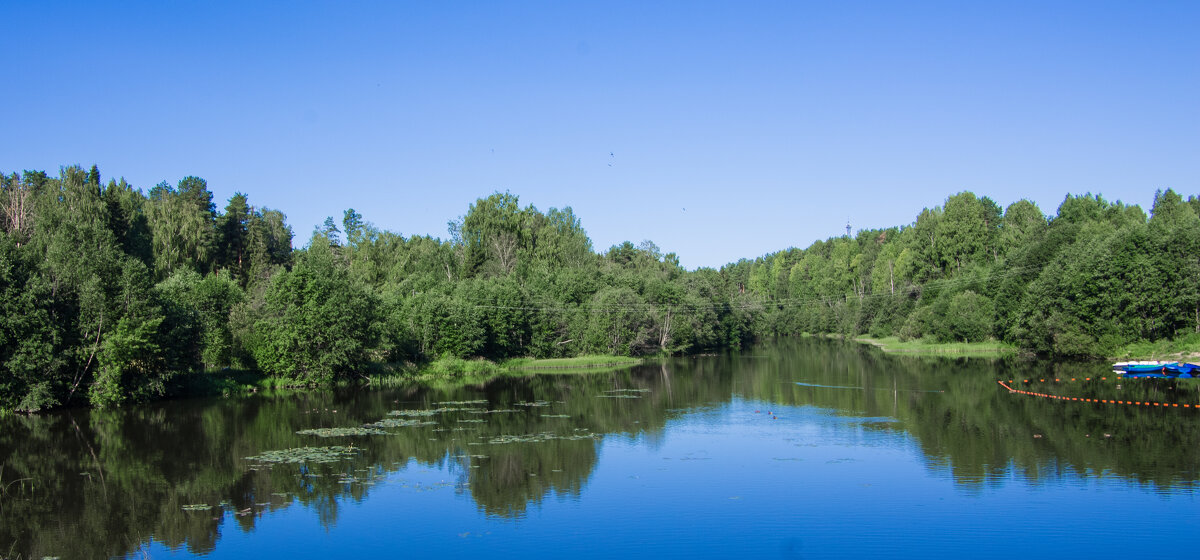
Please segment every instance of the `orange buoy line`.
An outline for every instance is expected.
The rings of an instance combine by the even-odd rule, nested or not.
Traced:
[[[1035,378],[1016,380],[1018,379],[1010,379],[1009,383],[1015,383],[1020,382],[1028,384],[1035,381],[1040,382],[1046,382],[1048,381],[1057,383],[1060,382],[1080,382],[1097,380],[1106,381],[1108,377],[1104,376],[1099,377],[1071,378],[1047,378],[1033,379]]]
[[[1140,401],[1101,399],[1078,397],[1068,397],[1036,392],[1019,390],[1013,388],[1003,381],[996,381],[1002,386],[1012,393],[1064,401],[1069,401],[1086,402],[1098,404],[1116,404],[1142,406],[1152,406],[1166,408],[1191,408],[1200,409],[1200,404],[1188,404],[1166,403],[1147,401]]]

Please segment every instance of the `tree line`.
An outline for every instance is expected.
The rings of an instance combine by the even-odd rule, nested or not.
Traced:
[[[1166,190],[1157,192],[1149,217],[1139,206],[1107,201],[1099,195],[1066,196],[1054,217],[1048,217],[1032,202],[1023,199],[1002,210],[993,200],[966,191],[949,197],[943,206],[923,210],[910,226],[858,231],[857,235],[818,241],[805,250],[790,249],[725,267],[722,271],[746,284],[748,291],[768,301],[756,317],[755,334],[833,333],[932,339],[938,342],[999,340],[1045,355],[1104,357],[1131,343],[1188,336],[1200,341],[1200,199]]]
[[[1168,338],[1200,328],[1200,200],[1159,192],[1149,219],[1141,209],[1089,196],[1068,197],[1050,220],[1028,200],[1002,210],[992,200],[965,192],[950,197],[942,208],[925,209],[910,226],[867,231],[724,266],[687,271],[651,242],[623,243],[597,253],[572,209],[522,207],[511,193],[496,193],[470,204],[465,215],[449,223],[449,239],[382,231],[351,208],[314,231],[305,246],[296,249],[283,212],[251,205],[246,194],[236,193],[219,212],[205,181],[195,176],[143,192],[120,179],[102,182],[98,168],[63,167],[57,178],[35,170],[3,175],[0,190],[0,409],[28,411],[82,403],[109,406],[161,397],[182,374],[251,369],[291,384],[322,384],[367,376],[397,364],[420,364],[445,356],[460,358],[563,357],[595,353],[630,355],[697,353],[739,347],[759,337],[803,333],[864,333],[944,340],[1002,339],[1044,353],[1097,355],[1128,341]]]

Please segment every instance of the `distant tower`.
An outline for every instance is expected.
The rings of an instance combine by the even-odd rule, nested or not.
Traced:
[[[846,226],[846,237],[850,237],[851,235],[851,230],[852,230],[850,222],[848,218]]]

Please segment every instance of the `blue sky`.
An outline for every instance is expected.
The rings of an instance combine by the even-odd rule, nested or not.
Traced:
[[[194,174],[206,178],[221,207],[235,191],[246,192],[252,204],[284,210],[301,246],[318,223],[353,207],[379,228],[446,238],[446,225],[478,198],[506,189],[542,210],[571,205],[599,251],[625,240],[651,240],[690,268],[723,264],[841,234],[848,219],[855,229],[909,224],[921,210],[965,189],[1004,204],[1028,197],[1052,215],[1066,193],[1092,192],[1148,208],[1156,188],[1200,194],[1200,2],[535,2],[154,2],[6,2],[0,5],[0,77],[0,172],[97,164],[105,177],[122,176],[141,189]]]

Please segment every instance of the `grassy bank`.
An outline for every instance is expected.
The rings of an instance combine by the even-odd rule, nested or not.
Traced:
[[[1115,360],[1150,360],[1196,362],[1200,362],[1200,333],[1192,333],[1174,339],[1155,342],[1142,342],[1130,344],[1117,350],[1111,358]]]
[[[569,358],[547,359],[519,358],[508,360],[498,364],[484,359],[467,360],[453,357],[444,357],[420,366],[412,364],[393,367],[389,371],[368,377],[367,386],[376,387],[406,385],[414,383],[432,384],[455,383],[481,383],[500,375],[523,375],[539,372],[555,372],[568,373],[574,371],[594,372],[605,369],[616,369],[641,363],[640,359],[618,356],[594,355]]]
[[[977,343],[939,343],[922,339],[918,340],[902,341],[895,337],[876,338],[858,337],[855,341],[876,346],[888,352],[928,355],[997,356],[1021,353],[1022,349],[997,341]],[[1115,361],[1128,360],[1144,360],[1200,362],[1200,333],[1191,333],[1174,339],[1154,342],[1140,342],[1127,345],[1114,350],[1107,358]]]
[[[921,339],[902,341],[897,337],[886,337],[880,338],[858,337],[855,341],[876,346],[887,352],[904,353],[918,355],[950,355],[990,357],[1016,354],[1020,351],[1017,347],[998,341],[992,341],[973,343],[962,342],[942,343]]]
[[[642,363],[640,359],[618,356],[595,355],[571,358],[549,359],[520,358],[497,363],[483,359],[465,359],[453,357],[444,357],[425,364],[375,364],[359,375],[337,380],[336,386],[396,387],[417,383],[433,385],[482,383],[501,375],[526,375],[538,372],[552,372],[567,373],[578,371],[594,372],[606,369],[618,369]],[[163,398],[176,398],[273,394],[316,387],[311,384],[284,378],[272,377],[256,371],[231,369],[212,369],[202,372],[191,372],[178,375],[168,383]]]

